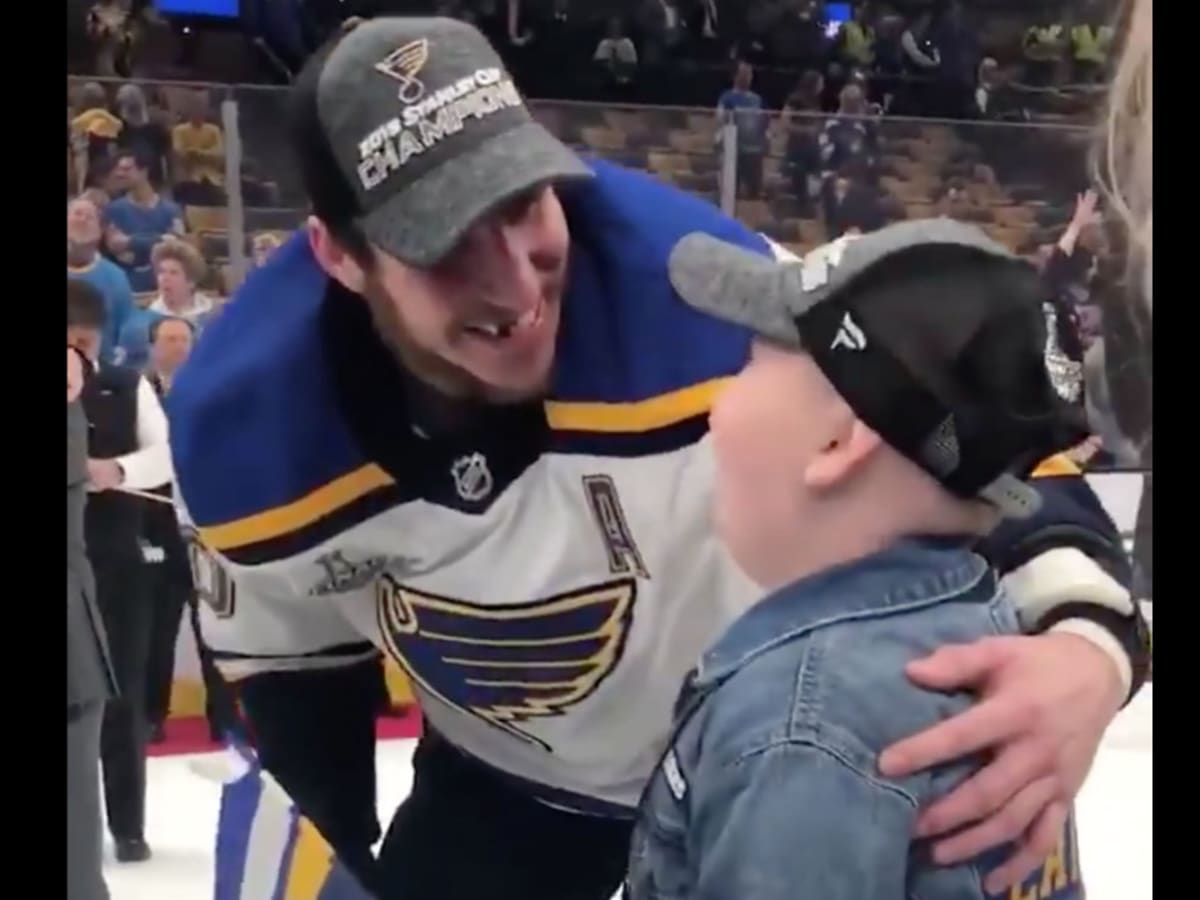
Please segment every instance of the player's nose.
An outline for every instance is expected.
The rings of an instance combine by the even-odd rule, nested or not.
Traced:
[[[544,265],[541,259],[542,251],[537,230],[524,223],[499,222],[490,228],[480,273],[483,278],[491,302],[519,314],[533,308],[541,300]]]

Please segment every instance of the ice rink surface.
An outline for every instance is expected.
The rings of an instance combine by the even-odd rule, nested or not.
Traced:
[[[1082,867],[1089,900],[1147,900],[1152,897],[1151,853],[1152,843],[1152,685],[1148,685],[1112,725],[1078,803],[1078,827]],[[196,757],[176,756],[149,760],[147,838],[155,854],[149,863],[124,867],[111,862],[105,867],[112,900],[212,900],[212,848],[220,788],[193,774],[188,762]],[[383,742],[378,749],[379,807],[383,822],[408,791],[411,776],[410,761],[414,741]]]

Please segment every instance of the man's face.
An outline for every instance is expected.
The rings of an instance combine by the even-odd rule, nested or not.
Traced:
[[[101,331],[97,328],[82,326],[68,326],[67,331],[67,344],[83,353],[86,357],[94,362],[98,359],[101,343]]]
[[[164,320],[158,326],[154,343],[151,349],[152,360],[156,369],[163,373],[174,373],[186,360],[191,351],[193,340],[191,328],[185,322],[176,320]]]
[[[80,199],[71,203],[68,208],[68,242],[80,247],[93,247],[98,246],[101,238],[101,228],[97,208],[89,201]]]
[[[160,293],[172,298],[181,298],[187,296],[191,289],[191,283],[183,267],[178,260],[168,258],[161,261],[156,270],[156,281]]]
[[[735,87],[740,90],[748,90],[751,86],[753,79],[753,70],[751,66],[745,63],[739,63],[735,73]]]
[[[376,251],[376,270],[367,274],[364,293],[379,332],[416,374],[451,393],[499,402],[514,402],[537,396],[546,389],[552,367],[568,261],[569,236],[564,212],[552,187],[542,187],[513,200],[474,226],[448,257],[431,269],[419,269]]]
[[[717,532],[741,567],[761,585],[770,582],[783,549],[778,544],[805,512],[804,466],[822,449],[823,422],[845,405],[808,355],[781,349],[765,341],[756,341],[746,368],[717,397],[709,418],[716,464],[715,521]]]
[[[114,167],[111,179],[115,187],[120,191],[125,191],[139,185],[144,175],[138,167],[135,158],[128,156],[124,156],[119,159]]]
[[[852,84],[844,88],[840,98],[841,112],[850,115],[859,115],[863,113],[865,109],[865,103],[862,91],[857,85]]]

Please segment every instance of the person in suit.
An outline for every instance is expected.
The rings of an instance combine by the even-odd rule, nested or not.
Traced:
[[[88,424],[79,398],[83,388],[87,365],[79,353],[68,346],[67,447],[67,900],[109,900],[102,872],[102,819],[99,807],[98,763],[100,752],[100,732],[105,703],[116,694],[116,681],[96,600],[95,580],[86,551],[84,522],[87,491]]]
[[[155,559],[147,565],[153,619],[147,689],[147,712],[152,743],[165,740],[165,723],[169,714],[176,645],[184,606],[188,605],[205,687],[206,716],[213,741],[221,741],[227,734],[240,732],[231,691],[219,674],[199,631],[197,601],[188,551],[174,508],[171,504],[150,501],[145,506],[144,536]],[[145,375],[160,401],[165,401],[176,373],[190,354],[196,335],[196,325],[186,317],[166,316],[153,321],[149,328],[150,366]],[[169,501],[173,492],[168,485],[153,492]]]
[[[87,552],[95,577],[96,601],[109,643],[119,694],[106,703],[99,735],[107,818],[119,862],[138,862],[148,859],[151,853],[144,837],[145,785],[145,687],[153,607],[146,592],[142,536],[144,499],[128,492],[146,491],[170,482],[172,477],[165,415],[151,386],[137,371],[98,363],[106,310],[102,296],[88,283],[68,278],[67,307],[68,345],[80,350],[94,371],[79,394],[88,425],[88,455],[85,462],[89,495],[84,517]]]

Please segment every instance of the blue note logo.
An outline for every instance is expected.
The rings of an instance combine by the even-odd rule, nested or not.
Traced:
[[[620,661],[630,627],[637,586],[634,578],[622,578],[524,604],[504,606],[485,606],[458,599],[430,594],[403,586],[394,576],[385,573],[377,583],[376,609],[378,625],[386,649],[418,687],[450,705],[467,712],[512,735],[551,751],[549,745],[519,726],[541,718],[561,715],[595,691]]]

